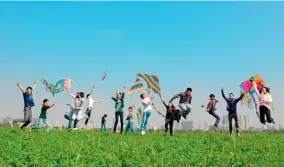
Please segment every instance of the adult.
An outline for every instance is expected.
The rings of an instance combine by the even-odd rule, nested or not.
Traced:
[[[116,90],[115,94],[112,98],[112,99],[115,103],[115,120],[114,129],[114,133],[116,133],[117,126],[118,122],[118,118],[120,118],[121,127],[120,132],[122,135],[123,131],[123,116],[124,112],[123,114],[124,103],[124,99],[126,88],[126,86],[124,86],[124,91],[121,93],[118,92],[118,90]]]
[[[151,115],[151,110],[152,112],[153,108],[152,106],[154,101],[154,97],[152,96],[151,98],[146,96],[145,94],[141,94],[140,96],[142,104],[143,104],[144,108],[143,114],[142,117],[142,121],[140,130],[142,135],[145,135],[146,127],[147,129],[148,120]]]
[[[180,115],[184,117],[184,119],[187,119],[187,115],[191,112],[192,107],[191,106],[192,97],[191,93],[192,95],[192,90],[191,88],[187,88],[185,92],[182,92],[172,97],[172,99],[168,102],[172,103],[173,100],[177,98],[180,98],[179,102],[179,106],[180,110],[181,110]]]

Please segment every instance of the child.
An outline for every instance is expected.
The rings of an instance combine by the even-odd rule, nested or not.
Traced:
[[[94,101],[92,97],[91,97],[93,93],[95,86],[93,86],[91,91],[90,94],[89,94],[86,96],[88,100],[88,108],[87,108],[85,113],[87,118],[86,117],[85,124],[86,125],[87,125],[91,115],[91,112],[94,106],[94,103],[103,103],[99,101]]]
[[[100,129],[102,133],[103,128],[105,132],[106,130],[106,120],[107,114],[106,114],[102,117],[101,124],[101,129]]]
[[[160,96],[161,100],[166,108],[167,109],[165,121],[165,136],[168,130],[168,126],[170,126],[170,135],[173,135],[173,126],[175,118],[175,112],[179,112],[178,111],[170,101],[167,105],[166,102],[162,99],[164,98],[161,97]]]
[[[273,118],[271,116],[271,112],[270,112],[272,105],[272,98],[271,96],[268,88],[264,87],[258,91],[255,81],[253,81],[253,84],[254,88],[259,100],[259,106],[260,118],[260,122],[264,125],[262,126],[266,129],[267,128],[265,126],[266,122],[275,124],[275,122]],[[266,120],[265,118],[266,115]]]
[[[129,107],[128,109],[129,113],[126,120],[128,121],[125,132],[125,134],[127,134],[129,129],[131,129],[131,132],[134,133],[135,133],[134,124],[134,120],[133,122],[134,118],[133,110],[135,107],[134,105],[133,107]]]
[[[124,86],[124,91],[123,93],[119,93],[117,89],[116,92],[114,96],[113,95],[112,99],[115,103],[115,120],[114,129],[114,133],[116,133],[116,130],[118,122],[118,117],[120,117],[121,129],[120,133],[122,134],[123,132],[123,115],[124,101],[124,97],[126,89],[126,86]]]
[[[224,89],[222,87],[221,91],[223,98],[226,100],[227,104],[227,111],[229,112],[228,116],[229,120],[229,124],[230,136],[232,135],[232,119],[236,120],[235,121],[236,131],[238,136],[240,136],[239,129],[238,129],[239,127],[238,122],[237,107],[237,103],[243,98],[244,94],[243,94],[237,99],[234,98],[234,94],[232,93],[229,94],[229,98],[226,97],[224,93]]]
[[[179,103],[179,107],[181,110],[180,115],[184,117],[184,119],[187,119],[187,115],[191,112],[192,107],[191,106],[192,97],[191,92],[192,94],[192,89],[190,88],[186,88],[188,89],[184,92],[178,94],[172,97],[172,99],[168,102],[172,103],[173,100],[177,98],[180,98]]]
[[[34,107],[35,106],[33,97],[33,93],[36,87],[36,82],[34,81],[33,89],[32,87],[27,87],[25,91],[23,87],[22,87],[18,81],[16,81],[16,84],[22,92],[23,93],[24,105],[24,119],[19,119],[11,120],[10,124],[12,128],[14,124],[18,122],[23,122],[23,126],[22,124],[21,129],[23,129],[27,126],[32,122],[32,107]],[[30,130],[31,132],[31,129]]]
[[[216,99],[214,94],[211,94],[210,97],[210,99],[201,106],[204,107],[206,106],[206,111],[214,117],[216,118],[216,121],[213,127],[213,131],[214,129],[217,133],[218,131],[218,129],[217,128],[220,121],[220,117],[214,112],[217,110],[216,107],[216,103],[218,103],[218,100]]]
[[[154,101],[154,97],[153,96],[150,98],[145,95],[146,94],[141,94],[140,97],[142,99],[141,101],[144,107],[144,109],[142,117],[142,121],[140,131],[141,129],[141,134],[144,135],[145,135],[145,133],[149,117],[151,116],[151,111],[153,110],[152,105]]]
[[[67,90],[68,94],[73,98],[74,98],[75,106],[72,111],[70,117],[72,119],[69,119],[68,128],[69,131],[74,130],[78,130],[78,126],[77,125],[79,121],[80,120],[85,117],[85,115],[82,111],[82,109],[84,101],[84,93],[82,92],[78,92],[77,91],[76,96],[72,95],[72,94],[68,88]],[[74,121],[73,130],[72,127],[72,123],[73,119]]]
[[[40,129],[43,123],[44,124],[46,125],[46,133],[49,133],[51,126],[48,122],[47,119],[47,110],[55,105],[53,103],[50,107],[48,103],[49,101],[48,99],[44,99],[43,102],[40,115],[39,117],[40,121],[40,123],[38,127],[33,127],[33,129]]]

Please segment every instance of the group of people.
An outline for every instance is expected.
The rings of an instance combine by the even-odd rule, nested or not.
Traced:
[[[183,116],[185,120],[192,109],[191,103],[192,99],[192,89],[187,87],[186,91],[177,94],[170,99],[167,104],[160,95],[160,98],[166,109],[165,124],[165,135],[170,128],[170,135],[173,135],[173,126],[175,119],[179,124],[179,122]],[[103,102],[93,100],[92,96],[95,87],[93,86],[90,93],[86,97],[88,101],[86,112],[83,112],[84,96],[84,92],[78,92],[74,95],[67,89],[68,94],[74,99],[74,105],[67,104],[70,108],[69,112],[65,114],[65,118],[68,119],[68,130],[78,130],[78,122],[84,118],[86,119],[85,124],[86,126],[91,116],[91,113],[95,103],[101,103]],[[264,126],[267,122],[276,124],[274,120],[271,116],[272,99],[268,88],[264,87],[258,91],[256,84],[253,80],[252,82],[255,90],[258,97],[260,117],[260,121]],[[24,119],[16,119],[11,121],[11,127],[17,122],[23,122],[21,129],[23,129],[31,123],[32,119],[32,107],[35,106],[33,97],[33,93],[36,87],[36,81],[33,87],[27,87],[25,90],[17,81],[16,84],[22,92],[24,101]],[[233,93],[230,93],[228,99],[226,96],[222,87],[221,92],[222,96],[227,103],[227,107],[229,122],[229,130],[231,136],[233,130],[232,121],[234,118],[237,135],[240,135],[238,121],[237,106],[238,102],[242,100],[244,93],[239,98],[235,98]],[[124,100],[126,88],[124,85],[124,91],[122,92],[116,91],[112,99],[115,103],[114,110],[115,108],[115,114],[114,133],[116,133],[118,121],[120,120],[121,128],[119,133],[123,133],[124,119],[123,117],[124,113],[123,111],[125,106]],[[147,126],[151,113],[155,110],[154,101],[154,95],[148,97],[145,93],[140,95],[142,105],[144,108],[142,116],[142,122],[140,128],[141,135],[146,135]],[[216,105],[219,101],[214,94],[210,94],[209,99],[200,107],[205,107],[207,112],[217,119],[212,129],[218,132],[217,128],[220,121],[220,118],[216,112]],[[46,124],[46,133],[50,131],[51,127],[47,120],[47,116],[46,114],[48,109],[54,106],[54,104],[49,106],[48,99],[44,99],[42,104],[41,113],[39,117],[40,121],[39,126],[33,127],[34,129],[41,128],[42,124]],[[130,129],[135,134],[134,123],[134,117],[135,106],[128,106],[127,123],[125,133],[127,134]],[[106,131],[106,121],[107,115],[104,113],[101,123],[101,131]],[[179,99],[178,110],[173,104],[173,100],[177,99],[178,97]]]

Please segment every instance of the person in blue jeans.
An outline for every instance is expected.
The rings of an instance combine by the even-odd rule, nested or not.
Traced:
[[[40,121],[39,126],[32,127],[32,129],[39,129],[43,126],[41,125],[44,124],[46,125],[46,133],[50,133],[49,132],[51,128],[51,125],[48,123],[47,118],[47,110],[55,105],[53,104],[49,106],[48,102],[50,101],[48,99],[44,99],[43,102],[42,109],[41,107],[41,112],[39,117]]]
[[[144,109],[142,119],[141,128],[140,128],[142,136],[143,135],[145,135],[145,133],[147,126],[148,120],[151,115],[151,111],[153,110],[152,106],[154,99],[153,95],[151,98],[146,96],[145,94],[141,94],[140,97],[142,99],[141,101],[144,107]]]
[[[112,99],[115,103],[115,118],[114,129],[114,133],[116,133],[116,130],[118,122],[118,118],[120,118],[121,127],[120,134],[124,133],[123,132],[123,113],[124,103],[124,99],[126,88],[126,86],[124,86],[124,91],[121,93],[117,92],[119,91],[117,89],[115,94],[112,98]]]
[[[129,107],[128,109],[129,113],[126,120],[128,121],[125,131],[125,134],[127,134],[129,130],[130,129],[132,133],[135,133],[134,124],[134,116],[133,109],[136,107],[132,106],[134,107]]]
[[[104,131],[108,131],[106,129],[106,120],[107,114],[105,114],[102,118],[101,124],[101,128],[100,131],[102,132],[104,128]]]

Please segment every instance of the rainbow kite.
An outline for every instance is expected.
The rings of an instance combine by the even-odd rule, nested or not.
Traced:
[[[137,111],[136,115],[137,115],[138,124],[140,125],[142,120],[142,111],[141,106]]]
[[[256,111],[256,113],[259,119],[260,119],[260,116],[258,111],[257,110],[258,106],[257,102],[255,98],[255,94],[256,94],[255,90],[253,86],[253,82],[251,81],[255,81],[258,91],[260,91],[263,87],[267,87],[266,83],[264,81],[260,76],[261,75],[257,74],[256,75],[244,81],[240,86],[242,90],[242,91],[240,92],[245,94],[243,100],[242,99],[242,104],[245,104],[248,108],[252,109],[253,107],[252,103],[253,101]]]
[[[152,105],[155,111],[161,116],[165,118],[165,116],[161,111],[157,110],[154,104],[152,102]]]
[[[63,79],[57,82],[56,85],[54,85],[50,83],[49,83],[47,79],[43,78],[41,81],[43,82],[41,83],[46,85],[46,90],[51,93],[52,93],[53,97],[56,93],[59,93],[63,91],[64,91],[65,88],[69,89],[69,87],[70,89],[73,83],[74,82],[70,79],[69,78]]]
[[[141,91],[145,89],[144,88],[143,84],[139,78],[137,78],[133,85],[130,89],[128,93],[130,95],[135,92]]]
[[[153,91],[161,96],[161,91],[159,81],[159,77],[155,75],[145,74],[137,74],[137,77],[139,77],[143,78],[148,85]]]

